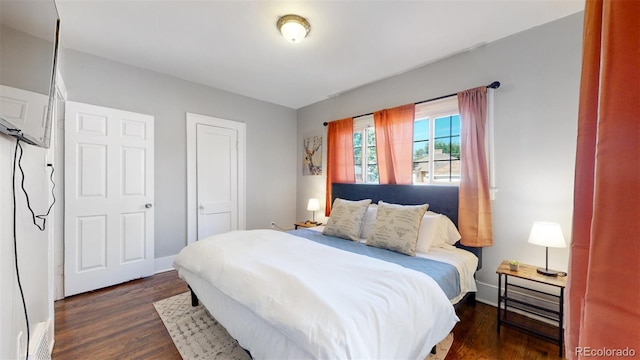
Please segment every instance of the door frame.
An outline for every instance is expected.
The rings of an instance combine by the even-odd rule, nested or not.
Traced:
[[[51,232],[49,261],[51,265],[50,270],[51,282],[50,299],[59,300],[64,298],[64,184],[64,148],[65,144],[64,139],[65,134],[64,130],[65,120],[65,104],[68,98],[68,93],[62,75],[57,70],[55,83],[56,93],[56,97],[61,101],[61,107],[56,106],[54,113],[56,118],[52,128],[51,141],[53,145],[51,146],[48,157],[48,162],[53,164],[56,171],[54,178],[56,184],[63,184],[55,189],[55,195],[57,200],[52,210],[53,214],[53,221],[50,221],[51,227]],[[54,317],[55,311],[54,306],[52,301],[50,305],[50,314],[52,320]]]
[[[186,135],[187,157],[187,245],[194,243],[197,239],[197,167],[196,163],[197,147],[197,135],[196,130],[197,124],[201,124],[218,127],[232,129],[237,131],[238,139],[237,149],[238,151],[238,172],[237,176],[238,202],[238,229],[244,230],[246,226],[246,124],[241,122],[229,120],[191,113],[186,112]]]

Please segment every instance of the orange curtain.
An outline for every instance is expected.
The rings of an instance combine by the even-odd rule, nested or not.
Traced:
[[[345,119],[333,121],[328,123],[327,138],[327,160],[326,183],[326,195],[325,216],[329,216],[331,209],[331,183],[355,183],[354,159],[353,142],[353,118],[347,118]]]
[[[459,110],[461,118],[461,180],[459,188],[459,212],[458,225],[462,237],[461,243],[467,246],[480,247],[493,245],[492,230],[492,219],[489,188],[489,181],[485,147],[485,136],[487,105],[486,85],[458,93]]]
[[[413,151],[413,133],[415,113],[415,104],[408,104],[399,107],[374,112],[374,122],[376,138],[376,150],[380,184],[412,184],[413,161],[412,157]]]
[[[568,359],[594,358],[592,351],[633,349],[636,357],[640,352],[640,250],[640,139],[640,1],[587,0],[585,10],[582,73],[581,79],[574,195],[574,206],[571,249],[566,304],[566,354]]]

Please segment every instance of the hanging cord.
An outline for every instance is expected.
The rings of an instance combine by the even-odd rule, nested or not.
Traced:
[[[54,190],[56,185],[55,184],[53,177],[55,169],[51,164],[47,164],[48,167],[51,167],[50,180],[52,184],[51,193],[53,200],[48,209],[46,213],[41,215],[36,215],[31,207],[29,197],[24,184],[25,180],[25,175],[21,163],[23,152],[22,146],[20,144],[19,139],[16,146],[20,148],[20,156],[18,160],[18,166],[20,170],[22,177],[21,182],[21,186],[26,199],[27,206],[32,215],[32,219],[34,224],[40,231],[44,231],[46,227],[46,221],[49,214],[52,208],[56,201]],[[42,225],[38,224],[36,219],[42,220]]]
[[[30,204],[29,197],[24,185],[25,174],[21,165],[23,150],[20,144],[20,140],[16,138],[16,145],[14,153],[14,157],[12,173],[12,187],[13,209],[13,236],[14,254],[16,277],[19,290],[22,302],[26,326],[27,338],[25,359],[29,359],[30,335],[30,329],[27,308],[20,276],[18,260],[17,241],[17,216],[16,193],[16,167],[19,167],[22,177],[21,186],[26,198],[27,206],[31,213],[34,225],[41,231],[44,231],[46,227],[46,218],[49,214],[56,200],[54,192],[55,184],[53,177],[55,169],[50,163],[46,165],[51,168],[50,178],[52,185],[51,193],[53,200],[46,214],[42,215],[36,215],[32,209]],[[42,220],[42,226],[37,223],[36,219]],[[20,155],[18,158],[18,149],[20,149]]]
[[[272,228],[274,228],[280,231],[288,231],[293,230],[292,228],[286,229],[288,228],[283,228],[278,225],[274,222],[271,223]]]

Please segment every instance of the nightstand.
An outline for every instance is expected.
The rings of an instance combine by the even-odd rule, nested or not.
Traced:
[[[322,225],[322,223],[313,223],[299,222],[294,224],[295,229],[298,229],[299,227],[306,228],[310,228]]]
[[[509,326],[541,337],[554,342],[559,346],[559,356],[562,357],[563,351],[563,341],[564,291],[566,284],[566,276],[551,277],[539,274],[535,265],[520,264],[517,271],[510,271],[509,260],[504,260],[497,269],[498,279],[498,295],[497,330],[499,334],[501,325]],[[508,318],[508,308],[516,309],[528,313],[550,320],[557,325],[557,333],[553,334],[541,332]],[[524,285],[519,285],[509,282],[510,277],[518,278],[543,285],[535,289]],[[538,288],[545,288],[544,291]],[[504,276],[504,284],[502,280]]]

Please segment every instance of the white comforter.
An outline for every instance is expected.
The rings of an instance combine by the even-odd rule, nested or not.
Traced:
[[[269,230],[253,230],[232,232],[207,238],[184,248],[176,258],[174,265],[177,269],[183,268],[199,276],[228,296],[244,305],[317,359],[424,359],[434,345],[448,334],[458,320],[452,305],[433,279],[424,274],[390,263],[326,246],[290,234]]]

